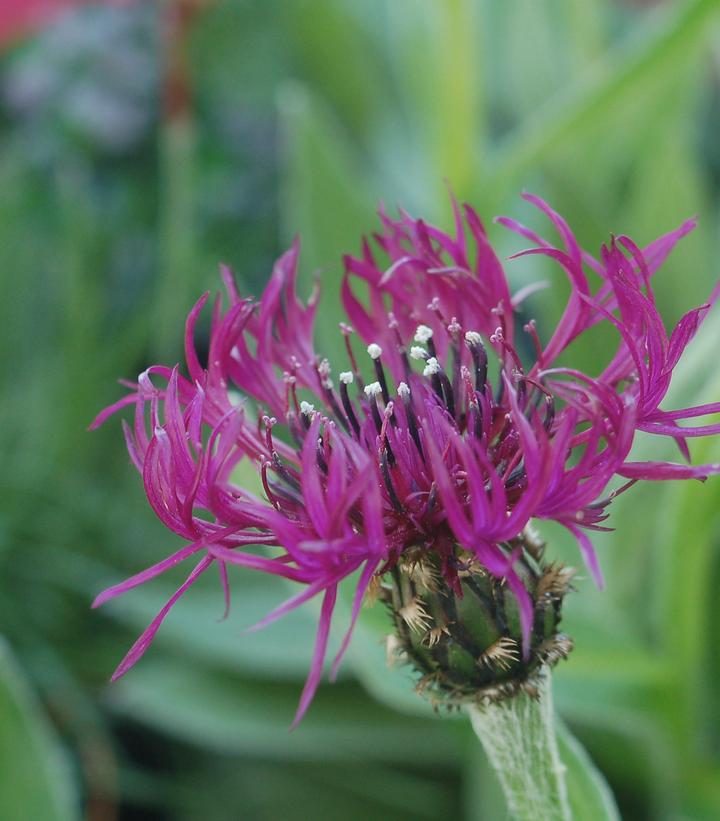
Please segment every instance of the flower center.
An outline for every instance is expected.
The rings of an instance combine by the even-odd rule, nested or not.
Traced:
[[[329,465],[332,449],[343,446],[347,456],[347,468],[352,474],[353,454],[358,446],[376,462],[384,499],[383,522],[390,552],[387,569],[395,565],[407,547],[420,544],[443,555],[448,565],[441,570],[452,579],[457,573],[453,539],[439,501],[435,470],[439,459],[447,468],[450,484],[464,505],[480,504],[479,495],[505,493],[508,511],[521,497],[527,484],[522,443],[515,416],[522,415],[526,423],[541,426],[548,435],[552,432],[555,410],[553,397],[538,378],[525,375],[519,357],[499,327],[489,340],[498,358],[499,370],[495,390],[488,379],[488,354],[481,335],[472,329],[464,333],[454,317],[440,340],[428,325],[417,325],[411,346],[404,345],[396,326],[393,349],[373,341],[366,347],[375,379],[366,385],[350,342],[352,329],[341,325],[351,368],[340,373],[336,389],[327,358],[316,364],[316,397],[322,397],[324,410],[318,410],[315,403],[298,399],[296,373],[286,373],[286,422],[295,444],[295,455],[285,459],[272,438],[275,418],[263,417],[271,459],[263,465],[263,479],[268,498],[277,509],[292,516],[293,508],[303,504],[302,474],[311,467],[321,485],[330,486]],[[459,442],[479,459],[471,467],[456,450]],[[313,461],[303,458],[308,449],[307,435],[315,436]],[[361,531],[362,514],[358,500],[352,517]]]

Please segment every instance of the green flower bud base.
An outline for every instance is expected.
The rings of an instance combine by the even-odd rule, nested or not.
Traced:
[[[570,588],[573,571],[560,564],[543,564],[543,546],[531,533],[506,546],[507,552],[521,548],[515,567],[533,601],[534,607],[533,625],[528,656],[523,658],[519,610],[515,598],[504,583],[485,571],[472,556],[457,548],[454,557],[462,595],[450,589],[437,563],[437,553],[419,548],[405,553],[403,560],[391,571],[392,586],[384,585],[382,595],[394,620],[395,634],[388,639],[389,662],[407,662],[421,675],[416,688],[436,706],[453,707],[465,704],[482,704],[499,702],[521,693],[537,698],[541,668],[552,666],[571,652],[573,640],[558,631],[563,599]]]
[[[570,821],[570,813],[563,767],[558,752],[550,685],[550,668],[572,651],[572,640],[559,631],[563,599],[571,587],[574,571],[556,563],[548,564],[543,561],[544,545],[528,530],[522,537],[502,547],[514,559],[513,566],[533,602],[533,621],[527,655],[522,653],[522,633],[518,603],[505,582],[490,575],[471,554],[456,547],[440,567],[439,551],[420,547],[406,552],[375,592],[383,599],[393,619],[396,633],[388,638],[388,655],[390,663],[409,663],[419,675],[416,689],[438,708],[465,708],[502,786],[511,814],[518,821]],[[458,572],[455,588],[448,583],[447,562]]]

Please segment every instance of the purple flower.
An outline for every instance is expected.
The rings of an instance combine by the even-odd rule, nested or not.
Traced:
[[[404,213],[396,220],[381,212],[383,231],[355,257],[346,256],[342,296],[349,323],[341,325],[347,367],[333,379],[329,361],[317,355],[312,344],[318,293],[305,306],[295,293],[299,243],[280,258],[260,302],[240,298],[230,272],[223,268],[228,305],[218,296],[213,305],[208,366],[201,365],[194,344],[196,320],[209,299],[206,293],[192,309],[185,327],[187,375],[158,365],[142,374],[130,394],[98,415],[93,428],[125,405],[135,405],[134,426],[124,425],[129,454],[142,475],[149,502],[162,521],[189,543],[165,560],[100,594],[96,606],[194,555],[197,562],[192,572],[127,654],[113,677],[123,675],[144,653],[170,608],[204,571],[217,564],[229,607],[228,564],[238,564],[298,581],[301,590],[256,626],[265,626],[319,593],[323,598],[316,647],[295,722],[304,714],[320,680],[339,581],[359,571],[350,627],[332,667],[337,670],[369,586],[412,555],[431,555],[446,587],[461,598],[468,560],[507,584],[517,600],[524,654],[529,650],[534,604],[518,566],[521,549],[516,545],[532,519],[555,519],[573,534],[598,584],[603,582],[588,533],[604,529],[608,502],[639,479],[705,478],[720,466],[628,461],[637,430],[673,438],[687,460],[687,438],[720,432],[720,423],[686,428],[680,421],[720,411],[720,403],[669,411],[659,409],[680,356],[715,299],[685,315],[668,337],[655,305],[651,278],[679,239],[694,227],[690,221],[641,250],[627,237],[615,237],[596,260],[580,248],[565,221],[540,199],[525,196],[548,216],[563,242],[559,249],[511,219],[497,220],[534,243],[524,254],[545,254],[559,263],[570,281],[570,297],[557,327],[548,336],[531,321],[518,329],[518,307],[531,288],[512,294],[501,265],[474,210],[455,206],[454,237]],[[573,340],[599,322],[611,323],[618,332],[618,345],[603,371],[595,377],[554,363]],[[263,478],[264,499],[233,483],[233,470],[248,459]],[[603,498],[614,476],[628,481]],[[357,285],[365,286],[366,301],[357,296]]]

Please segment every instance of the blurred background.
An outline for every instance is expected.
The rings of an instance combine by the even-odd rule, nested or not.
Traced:
[[[486,217],[507,213],[549,232],[518,195],[525,188],[550,199],[593,254],[612,232],[628,232],[641,246],[696,213],[701,225],[674,253],[654,286],[669,323],[705,298],[720,273],[720,4],[715,0],[672,2],[613,0],[189,0],[85,3],[56,0],[4,0],[0,8],[0,454],[0,820],[183,821],[350,819],[503,819],[506,814],[480,750],[462,719],[438,718],[412,691],[410,672],[384,666],[382,613],[366,612],[338,684],[323,686],[300,729],[287,733],[311,655],[316,613],[311,605],[256,635],[240,633],[288,594],[280,581],[234,572],[234,609],[224,623],[218,586],[204,582],[174,608],[147,657],[119,684],[107,684],[113,668],[174,587],[172,577],[156,581],[95,612],[88,608],[98,590],[165,557],[176,545],[153,517],[125,451],[118,418],[92,434],[85,429],[98,410],[123,394],[116,378],[134,377],[151,362],[179,360],[184,316],[201,291],[218,288],[218,262],[232,264],[246,294],[259,294],[276,255],[300,232],[305,283],[320,271],[325,291],[318,349],[335,350],[340,255],[377,227],[375,209],[380,200],[449,226],[447,183]],[[634,489],[613,505],[615,532],[596,541],[609,584],[601,593],[585,578],[567,605],[564,625],[578,647],[553,677],[559,711],[609,781],[625,819],[720,819],[720,480]],[[667,407],[719,399],[717,312],[687,352]],[[544,276],[553,284],[531,304],[539,325],[551,322],[567,295],[561,274],[534,258],[509,265],[512,282]],[[523,242],[493,225],[492,236],[502,256],[520,249]],[[582,365],[595,372],[606,353],[597,346],[578,351]],[[580,561],[558,533],[547,532],[553,554]],[[720,443],[696,448],[697,460],[720,460]],[[657,442],[640,442],[642,458],[658,456]]]

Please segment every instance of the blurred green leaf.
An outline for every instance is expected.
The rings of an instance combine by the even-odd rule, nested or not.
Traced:
[[[717,494],[695,483],[687,482],[668,497],[662,537],[658,531],[657,551],[658,577],[656,599],[659,634],[667,658],[672,659],[672,668],[676,676],[675,692],[682,692],[682,698],[674,705],[668,717],[677,723],[677,739],[687,754],[710,744],[717,727],[718,714],[709,706],[716,700],[716,683],[710,671],[715,655],[707,640],[715,631],[711,621],[716,593],[716,576],[714,572],[718,558],[718,534],[720,530],[720,511]],[[694,450],[699,462],[720,462],[720,443],[709,439]]]
[[[274,681],[252,682],[233,675],[221,675],[190,666],[185,662],[160,661],[151,657],[137,667],[121,682],[107,689],[106,700],[111,708],[173,736],[215,751],[250,754],[288,760],[315,759],[352,760],[359,756],[378,761],[403,761],[409,758],[418,763],[441,762],[445,765],[457,763],[463,755],[465,733],[453,722],[407,718],[368,699],[356,685],[338,683],[321,687],[309,711],[297,729],[289,733],[303,683],[287,685]]]
[[[318,351],[331,351],[337,349],[339,336],[337,324],[342,318],[339,299],[342,270],[342,254],[359,251],[362,232],[372,227],[374,210],[378,196],[359,159],[324,105],[307,89],[296,82],[283,87],[278,99],[281,135],[284,148],[284,182],[281,192],[281,214],[283,234],[287,245],[292,235],[299,234],[302,239],[300,263],[301,281],[308,293],[318,272],[322,274],[323,292],[322,310],[324,319],[317,327],[316,339]]]
[[[558,720],[556,729],[560,758],[565,766],[569,801],[574,821],[620,821],[620,816],[613,796],[604,778],[595,766],[586,751],[563,723]]]
[[[657,709],[629,706],[607,705],[605,709],[593,711],[566,709],[561,714],[572,723],[573,730],[612,785],[618,801],[623,803],[623,816],[633,817],[641,810],[652,818],[673,818],[678,806],[679,788],[683,775],[679,769],[671,734],[662,726]]]
[[[239,759],[207,754],[202,758],[196,756],[187,763],[192,769],[192,778],[179,782],[172,778],[150,779],[137,772],[126,771],[123,779],[128,793],[143,796],[149,795],[176,821],[195,821],[200,817],[209,821],[227,821],[231,818],[282,819],[286,821],[335,821],[340,813],[344,821],[365,821],[370,817],[390,821],[409,821],[458,816],[459,803],[456,786],[442,767],[367,762],[359,759],[349,766],[347,762],[327,760],[320,762]]]
[[[520,128],[501,148],[493,164],[494,171],[488,183],[499,193],[515,184],[548,154],[582,132],[594,128],[604,131],[621,103],[642,100],[648,83],[657,86],[662,77],[673,77],[685,63],[696,58],[702,39],[710,35],[712,22],[720,10],[716,0],[689,0],[681,6],[665,13],[666,17],[658,22],[650,35],[643,29],[644,42],[639,46],[635,42],[624,47],[622,56],[608,55],[600,66],[561,98],[527,118]]]
[[[7,643],[0,636],[0,751],[0,794],[2,803],[0,814],[5,821],[28,821],[32,819],[47,821],[71,821],[79,818],[74,791],[67,762],[52,728],[10,653]]]
[[[293,0],[288,6],[288,12],[283,21],[288,30],[304,82],[321,94],[347,126],[357,142],[366,137],[373,127],[378,116],[392,105],[384,69],[385,55],[376,26],[378,5],[370,0],[358,7],[351,3],[339,3],[334,0]],[[369,26],[363,17],[370,17]]]
[[[490,34],[483,29],[490,23],[474,0],[450,0],[440,3],[427,3],[417,0],[396,3],[391,1],[384,4],[393,44],[389,55],[394,67],[393,79],[401,91],[398,106],[404,116],[392,115],[395,136],[400,140],[400,147],[385,166],[392,177],[395,190],[414,189],[415,198],[421,198],[428,217],[433,218],[449,212],[445,180],[451,185],[458,198],[470,197],[475,191],[485,158],[487,134],[486,89],[483,63],[480,58]]]

